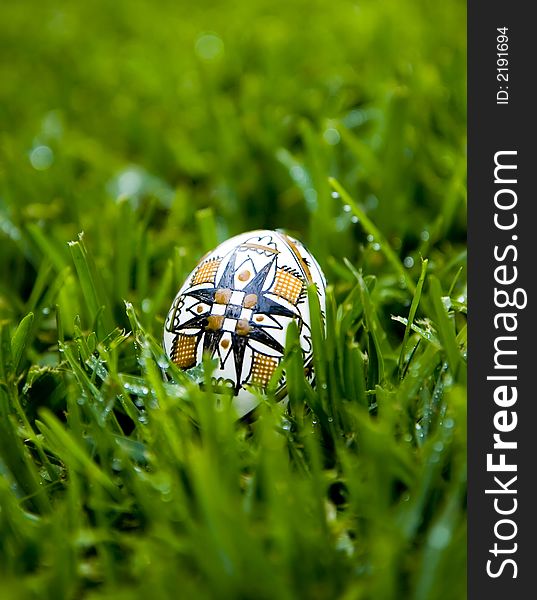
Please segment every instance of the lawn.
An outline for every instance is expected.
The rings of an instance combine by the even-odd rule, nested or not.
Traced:
[[[466,595],[466,11],[465,2],[269,0],[207,2],[126,0],[69,2],[7,1],[0,4],[0,599],[230,599],[459,600]],[[185,373],[168,363],[161,344],[164,321],[175,293],[201,257],[233,234],[258,229],[283,229],[303,241],[321,264],[328,280],[326,330],[312,301],[316,384],[306,381],[295,329],[288,331],[285,362],[289,395],[288,407],[275,403],[272,385],[254,413],[237,421],[229,401],[217,402],[208,385],[211,361]]]

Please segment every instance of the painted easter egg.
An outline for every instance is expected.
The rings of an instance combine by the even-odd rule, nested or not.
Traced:
[[[299,241],[281,232],[261,230],[241,234],[226,241],[202,258],[178,292],[169,311],[164,328],[164,347],[169,358],[181,369],[187,370],[200,364],[205,353],[218,360],[213,375],[215,386],[227,386],[233,390],[235,409],[240,417],[258,405],[258,400],[252,392],[254,388],[263,392],[283,357],[287,327],[291,321],[297,322],[307,377],[313,378],[313,351],[311,339],[311,323],[307,291],[308,284],[316,285],[322,315],[325,311],[325,278],[316,260]],[[278,381],[277,398],[283,401],[286,396],[285,376]]]

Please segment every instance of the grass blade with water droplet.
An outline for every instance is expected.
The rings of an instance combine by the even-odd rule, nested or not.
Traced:
[[[391,265],[404,281],[408,290],[411,294],[415,294],[416,287],[408,272],[404,267],[399,258],[393,250],[387,240],[367,215],[337,180],[331,177],[329,181],[333,189],[339,194],[343,201],[351,207],[352,211],[360,220],[364,228],[380,245],[380,249],[384,254]]]
[[[428,262],[427,258],[422,260],[421,272],[412,301],[406,326],[398,363],[398,367],[399,377],[402,378],[403,365],[405,358],[408,339],[414,320],[414,318],[420,302],[424,282],[426,275]]]

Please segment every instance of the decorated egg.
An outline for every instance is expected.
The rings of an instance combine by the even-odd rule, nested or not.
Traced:
[[[299,241],[281,232],[261,230],[241,234],[226,241],[202,258],[178,292],[169,311],[164,328],[164,347],[171,361],[185,371],[200,364],[205,353],[218,361],[212,375],[215,387],[224,386],[233,390],[235,410],[241,417],[259,404],[254,389],[263,393],[283,358],[287,327],[293,321],[297,322],[306,373],[309,379],[313,379],[313,355],[310,313],[306,287],[312,283],[316,287],[323,317],[325,309],[325,278],[318,263]],[[286,397],[286,383],[283,374],[278,383],[276,397],[283,401]]]

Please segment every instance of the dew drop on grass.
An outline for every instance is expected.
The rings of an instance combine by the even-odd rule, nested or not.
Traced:
[[[372,244],[372,247],[374,251],[380,251],[381,247],[380,243],[376,242]]]
[[[204,33],[198,37],[195,43],[195,51],[197,56],[202,60],[206,62],[212,62],[219,58],[224,53],[224,42],[216,33]]]
[[[407,256],[404,260],[403,263],[405,267],[410,269],[411,268],[414,266],[414,260],[411,256]]]
[[[355,215],[354,214],[351,218],[351,222],[355,224],[359,223],[359,218]]]
[[[423,230],[420,235],[422,241],[428,241],[430,237],[430,235],[428,231],[427,230]]]
[[[445,547],[449,542],[451,538],[450,530],[446,526],[442,525],[438,525],[433,528],[429,540],[429,544],[436,549],[440,549]]]
[[[367,237],[367,241],[370,243],[374,241],[374,236],[371,234],[370,233]]]
[[[313,208],[317,207],[316,206],[317,200],[317,192],[312,188],[307,188],[304,193],[305,201],[306,199],[307,204]]]
[[[130,393],[140,396],[147,396],[149,393],[149,388],[145,386],[126,382],[123,384],[123,388]]]
[[[38,171],[42,171],[46,170],[51,167],[54,161],[54,156],[53,152],[51,148],[45,145],[39,145],[32,150],[29,157],[32,167]]]
[[[367,120],[367,116],[365,112],[361,109],[355,109],[346,114],[343,120],[346,126],[351,128],[360,126]]]
[[[173,495],[171,492],[163,493],[165,492],[161,493],[161,500],[164,502],[171,502],[173,499]]]
[[[290,170],[290,174],[293,179],[296,183],[306,183],[307,179],[307,176],[305,171],[302,167],[298,165],[293,165]]]
[[[162,356],[158,358],[157,363],[159,367],[163,369],[167,369],[169,366],[169,362],[166,357]]]
[[[343,208],[344,212],[351,212],[351,206],[347,204],[346,204],[342,206],[344,207]]]
[[[103,410],[99,417],[99,420],[100,424],[104,426],[111,412],[112,408],[108,406],[103,409]]]
[[[141,308],[142,306],[142,311],[147,314],[151,311],[152,306],[152,302],[151,299],[146,298],[142,301]]]
[[[448,429],[452,429],[454,426],[454,420],[451,418],[449,417],[445,419],[443,424],[444,428]]]
[[[332,191],[331,193],[331,197],[334,199],[336,199],[340,198],[340,196],[338,192],[336,191]]]
[[[340,134],[338,130],[334,128],[329,128],[324,131],[323,136],[324,140],[330,145],[335,145],[339,143],[341,138]]]

